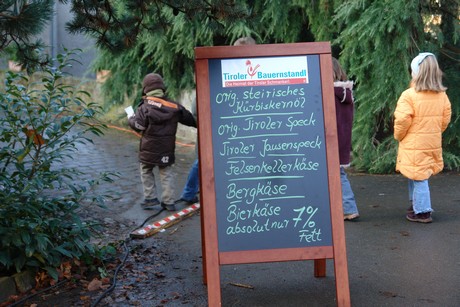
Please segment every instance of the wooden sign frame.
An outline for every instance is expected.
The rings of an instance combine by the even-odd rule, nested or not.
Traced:
[[[350,301],[346,247],[343,217],[336,123],[336,118],[332,71],[331,48],[328,42],[311,43],[275,44],[236,46],[200,47],[195,49],[195,63],[196,69],[199,148],[202,218],[201,216],[204,280],[208,288],[208,306],[221,306],[220,265],[307,260],[315,260],[315,277],[325,276],[325,267],[326,259],[333,259],[335,276],[337,302],[337,306],[350,306]],[[323,106],[324,134],[326,143],[327,177],[329,188],[329,194],[332,234],[332,246],[325,246],[237,251],[223,252],[219,251],[216,198],[216,186],[214,170],[214,159],[212,139],[211,95],[209,69],[209,60],[216,59],[248,58],[263,57],[293,56],[319,55]]]

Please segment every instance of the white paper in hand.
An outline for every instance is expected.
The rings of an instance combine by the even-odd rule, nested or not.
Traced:
[[[128,119],[129,118],[134,115],[134,111],[132,107],[133,106],[130,106],[124,109],[127,114]]]

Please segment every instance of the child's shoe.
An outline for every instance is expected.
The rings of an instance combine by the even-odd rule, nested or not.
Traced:
[[[408,207],[406,211],[407,211],[407,214],[415,212],[414,211],[412,202],[411,200],[411,205]]]
[[[156,209],[153,207],[160,205],[160,203],[158,199],[156,198],[152,199],[145,199],[141,204],[142,209],[145,210],[151,210]]]
[[[359,218],[359,214],[357,213],[353,213],[351,214],[345,214],[344,216],[344,220],[355,220],[355,219]]]
[[[175,205],[178,205],[180,207],[184,207],[189,206],[198,202],[199,201],[197,197],[193,198],[195,199],[189,200],[183,198],[179,198],[181,199],[175,201]]]
[[[161,203],[161,207],[167,210],[168,211],[176,211],[175,205],[173,204],[169,204]]]
[[[432,221],[431,212],[427,212],[423,213],[415,214],[415,212],[411,212],[413,213],[409,213],[406,215],[406,219],[413,222],[427,223],[431,223]]]

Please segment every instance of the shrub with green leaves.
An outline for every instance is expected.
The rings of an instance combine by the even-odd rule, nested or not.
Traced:
[[[91,232],[90,226],[82,221],[76,212],[84,202],[95,202],[102,206],[103,197],[94,193],[94,189],[100,181],[111,181],[111,175],[102,174],[100,179],[88,181],[76,180],[82,176],[81,170],[66,167],[65,159],[70,159],[78,149],[77,145],[92,142],[88,134],[102,135],[105,126],[97,120],[96,115],[102,110],[94,103],[86,103],[85,100],[90,98],[88,93],[77,90],[75,86],[67,85],[62,71],[67,67],[72,59],[73,52],[57,56],[57,67],[48,67],[43,71],[30,76],[8,72],[5,81],[4,92],[0,92],[1,103],[0,110],[0,272],[20,271],[29,268],[45,268],[53,278],[57,278],[57,269],[64,259],[85,257],[95,253],[95,247],[90,244]]]

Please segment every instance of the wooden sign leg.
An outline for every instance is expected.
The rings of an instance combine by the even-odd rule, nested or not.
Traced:
[[[205,234],[204,219],[204,210],[201,210],[201,218],[200,222],[201,226],[201,235],[202,255],[202,260],[203,280],[203,284],[206,285],[207,285],[207,279],[206,260],[206,252],[205,247],[206,249],[205,242],[206,238]],[[202,199],[201,196],[200,199]]]
[[[315,259],[314,262],[314,276],[317,277],[325,277],[326,275],[326,259]]]
[[[206,272],[207,276],[206,276],[208,295],[208,306],[217,307],[221,306],[221,288],[220,273],[219,256],[217,250],[218,249],[210,250],[206,248]]]
[[[345,240],[341,239],[336,245],[343,246],[343,249],[337,248],[337,250],[343,251],[343,253],[335,252],[334,260],[335,280],[335,284],[337,296],[337,307],[346,307],[351,306],[350,295],[350,291],[348,277],[348,270],[347,259],[345,249]]]
[[[207,285],[208,291],[208,306],[221,306],[221,293],[220,276],[220,272],[209,272],[208,270],[209,274],[207,280],[208,281]]]

